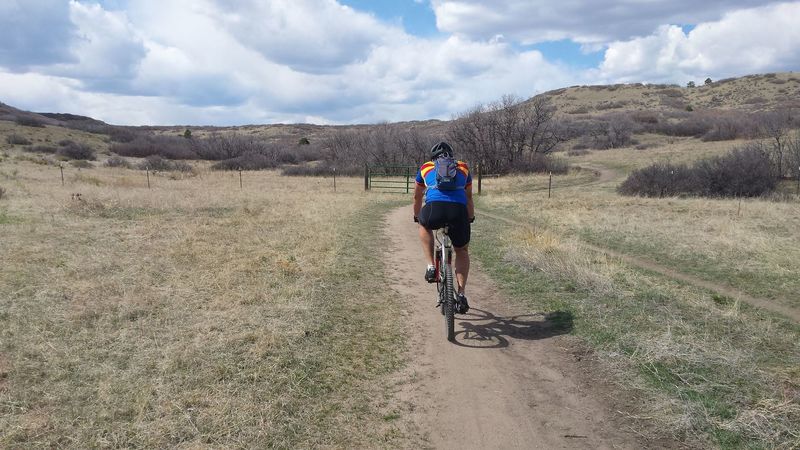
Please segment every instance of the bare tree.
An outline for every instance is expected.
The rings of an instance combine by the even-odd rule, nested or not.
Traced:
[[[782,110],[769,113],[762,116],[759,121],[759,127],[761,131],[771,142],[771,155],[775,168],[777,177],[783,177],[785,174],[784,162],[789,143],[790,133],[793,124],[792,116],[789,110]]]

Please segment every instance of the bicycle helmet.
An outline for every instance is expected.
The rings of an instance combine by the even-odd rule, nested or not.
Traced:
[[[436,144],[432,147],[430,151],[431,155],[431,160],[434,160],[440,156],[444,154],[451,157],[453,156],[453,151],[450,145],[443,141]]]

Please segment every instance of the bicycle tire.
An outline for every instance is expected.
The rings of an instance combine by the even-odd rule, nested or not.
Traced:
[[[447,337],[448,341],[452,342],[455,340],[454,321],[455,307],[454,300],[453,277],[453,273],[451,265],[447,264],[445,268],[445,301],[443,304],[445,318]]]

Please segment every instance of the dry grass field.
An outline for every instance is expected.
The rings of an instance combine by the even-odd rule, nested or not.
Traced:
[[[655,261],[669,269],[719,283],[784,306],[800,309],[797,294],[800,287],[800,201],[792,195],[782,201],[761,199],[727,200],[687,198],[652,199],[620,196],[613,191],[627,171],[658,161],[686,162],[728,150],[732,144],[705,143],[691,139],[662,143],[654,149],[638,151],[631,148],[596,152],[570,159],[571,163],[601,171],[591,176],[583,169],[555,179],[551,199],[547,199],[547,176],[526,176],[486,180],[477,208],[532,225],[527,229],[485,217],[494,233],[482,235],[475,247],[496,278],[506,280],[518,297],[539,310],[565,309],[576,315],[574,333],[583,337],[608,365],[619,385],[640,393],[643,399],[640,419],[687,442],[704,442],[725,448],[797,448],[800,438],[800,326],[787,318],[754,308],[733,298],[642,269],[594,251],[588,244]]]
[[[270,172],[244,173],[244,190],[239,187],[238,175],[200,170],[193,176],[151,175],[152,190],[146,187],[145,172],[120,169],[66,170],[66,187],[61,186],[58,169],[11,158],[0,165],[0,185],[7,190],[0,207],[0,448],[181,447],[336,447],[391,446],[408,435],[394,412],[386,380],[403,361],[402,327],[394,321],[391,297],[381,295],[379,245],[375,239],[383,212],[398,202],[395,196],[364,196],[359,179],[339,179],[335,194],[329,179],[287,179]]]
[[[619,111],[646,110],[650,111],[684,109],[690,105],[694,108],[707,108],[753,110],[769,110],[778,107],[797,107],[800,96],[800,74],[788,72],[775,74],[753,75],[727,80],[715,80],[707,85],[701,80],[694,80],[698,87],[631,84],[627,85],[589,86],[575,86],[549,92],[548,95],[561,113],[569,115],[580,114],[595,114]]]

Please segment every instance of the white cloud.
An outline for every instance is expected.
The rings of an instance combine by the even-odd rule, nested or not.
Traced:
[[[731,13],[716,21],[700,24],[689,34],[657,18],[676,16],[673,3],[649,2],[636,7],[655,18],[636,16],[629,7],[569,0],[547,6],[542,2],[507,1],[487,8],[486,2],[434,0],[440,27],[454,32],[429,38],[410,36],[399,26],[328,0],[275,0],[267,3],[254,0],[200,0],[70,1],[68,14],[60,19],[44,11],[51,0],[32,0],[28,3],[0,0],[0,9],[61,30],[62,42],[25,37],[26,28],[14,28],[17,44],[0,43],[0,100],[25,109],[79,113],[120,124],[227,124],[289,122],[345,123],[447,118],[480,102],[492,101],[507,93],[527,97],[540,91],[572,84],[606,81],[683,81],[699,74],[716,78],[731,71],[741,74],[762,70],[798,68],[797,31],[788,23],[798,15],[797,3]],[[583,41],[586,51],[596,51],[607,44],[595,42],[616,34],[625,35],[642,27],[638,22],[657,23],[634,39],[611,41],[602,66],[583,72],[547,61],[539,51],[520,50],[519,40],[568,37]],[[721,16],[719,2],[711,2],[692,14]],[[585,13],[597,7],[599,16]],[[607,29],[625,29],[608,34]]]
[[[797,20],[800,16],[800,3],[786,3],[764,7],[732,12],[717,21],[700,24],[688,34],[676,26],[663,26],[651,35],[626,41],[614,42],[609,45],[599,72],[603,78],[626,81],[675,81],[703,79],[707,76],[724,77],[758,72],[796,70],[800,64],[800,29],[797,25]]]
[[[725,11],[774,3],[767,0],[709,0],[698,2],[694,0],[647,1],[589,0],[511,0],[495,1],[473,0],[432,0],[438,27],[443,31],[460,34],[475,39],[488,39],[500,33],[509,38],[526,43],[533,43],[566,39],[585,44],[602,43],[649,34],[658,26],[668,24],[693,24],[718,19]]]
[[[98,5],[87,5],[72,0],[69,4],[70,19],[76,30],[70,51],[74,58],[71,62],[42,67],[41,72],[83,80],[89,89],[110,90],[123,89],[135,74],[139,63],[145,56],[146,52],[142,40],[128,20],[124,13],[106,11]]]

